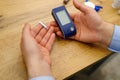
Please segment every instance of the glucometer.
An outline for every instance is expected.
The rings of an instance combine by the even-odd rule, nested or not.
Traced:
[[[64,6],[60,6],[60,7],[55,8],[52,10],[52,14],[61,31],[62,32],[65,39],[72,36],[76,34],[76,30],[75,26],[72,21],[72,19],[71,19],[69,14]]]

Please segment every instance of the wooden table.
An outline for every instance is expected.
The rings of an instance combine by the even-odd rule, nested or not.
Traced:
[[[22,59],[22,55],[20,49],[21,32],[23,27],[24,23],[29,22],[30,24],[35,26],[35,24],[37,24],[39,20],[42,20],[44,22],[49,22],[53,20],[51,13],[52,8],[62,5],[62,0],[0,0],[0,80],[27,80],[27,76],[25,66]],[[57,80],[61,80],[88,66],[93,63],[108,55],[110,53],[107,49],[93,45],[83,43],[74,41],[57,38],[54,46],[53,49],[51,57],[52,59],[52,70],[54,75]],[[103,0],[103,3],[101,3],[96,0],[90,0],[97,4],[101,5],[105,8],[99,13],[101,15],[103,19],[110,22],[115,23],[120,25],[120,17],[117,13],[117,10],[113,9],[111,6],[112,0]],[[72,3],[72,1],[70,1],[66,6],[69,12],[71,13],[78,12],[74,7]]]

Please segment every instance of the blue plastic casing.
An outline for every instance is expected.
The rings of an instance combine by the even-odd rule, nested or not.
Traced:
[[[52,10],[52,14],[54,18],[60,29],[63,34],[63,35],[65,39],[72,36],[76,34],[76,29],[73,23],[71,18],[70,17],[70,16],[67,11],[65,7],[64,6],[60,6],[60,7],[55,8]],[[58,17],[56,13],[62,11],[64,10],[70,21],[71,22],[64,25],[62,25],[62,24]]]
[[[95,6],[95,11],[97,12],[101,11],[99,10],[103,8],[102,6]]]

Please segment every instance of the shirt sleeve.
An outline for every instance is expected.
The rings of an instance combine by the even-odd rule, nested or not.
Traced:
[[[118,52],[119,54],[120,50],[120,26],[115,25],[115,27],[112,39],[108,49],[114,52]]]
[[[29,79],[30,80],[54,80],[56,79],[52,76],[39,76],[41,77],[37,77]]]

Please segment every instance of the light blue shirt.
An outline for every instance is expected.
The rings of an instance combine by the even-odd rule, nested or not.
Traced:
[[[108,49],[114,52],[118,52],[119,54],[120,50],[120,26],[115,25],[113,36],[110,44]]]
[[[55,80],[53,76],[41,76],[37,77],[36,77],[28,80]]]
[[[113,36],[110,44],[108,49],[114,52],[120,52],[120,26],[115,25]],[[54,80],[56,79],[52,76],[39,76],[41,77],[36,77],[29,80]]]

